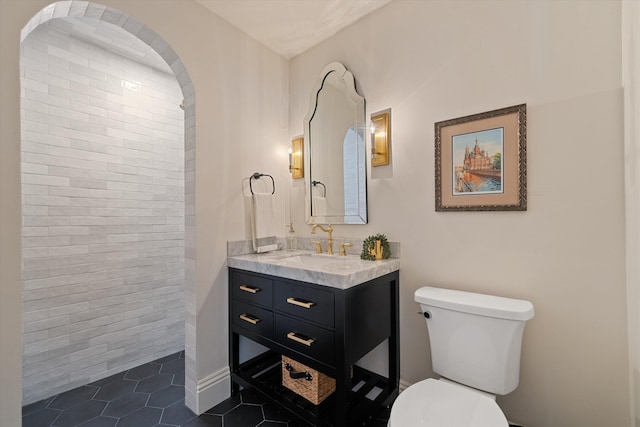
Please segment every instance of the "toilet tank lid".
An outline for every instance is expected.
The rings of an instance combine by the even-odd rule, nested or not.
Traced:
[[[419,303],[452,310],[490,317],[525,321],[534,317],[534,308],[531,302],[523,300],[502,297],[448,289],[427,286],[419,289],[415,292],[415,301]]]

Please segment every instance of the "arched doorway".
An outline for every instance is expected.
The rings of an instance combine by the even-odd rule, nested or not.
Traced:
[[[99,25],[103,28],[113,27],[133,38],[142,42],[147,45],[161,57],[166,65],[177,81],[184,100],[182,106],[184,110],[184,121],[183,152],[184,156],[183,167],[178,171],[172,171],[174,174],[181,173],[184,184],[184,240],[184,275],[179,279],[183,280],[185,297],[179,304],[184,303],[186,310],[185,321],[187,325],[185,336],[186,345],[183,344],[187,353],[185,359],[187,376],[191,373],[196,372],[193,368],[195,356],[193,353],[195,348],[195,335],[188,331],[195,331],[194,327],[189,327],[189,319],[195,319],[195,315],[189,315],[195,313],[195,308],[188,305],[187,301],[196,301],[191,296],[194,292],[193,274],[189,274],[193,267],[193,247],[194,243],[193,232],[193,227],[189,225],[194,223],[194,181],[188,177],[192,177],[195,170],[195,162],[193,162],[195,151],[195,94],[191,80],[183,64],[171,47],[154,31],[130,16],[123,12],[100,4],[77,1],[66,1],[52,4],[43,9],[30,20],[21,33],[21,40],[23,43],[32,32],[41,25],[55,19],[61,19],[70,18],[89,26],[94,25]],[[72,353],[64,354],[60,353],[62,348],[66,350],[75,350],[81,352],[84,356],[101,355],[109,352],[108,347],[99,336],[111,335],[123,343],[121,361],[124,361],[124,356],[126,344],[126,340],[131,340],[131,337],[119,336],[118,329],[109,326],[121,322],[122,328],[133,327],[139,327],[141,333],[146,333],[144,326],[136,325],[128,319],[126,315],[120,316],[110,317],[109,311],[112,311],[111,316],[113,316],[113,311],[108,308],[111,304],[115,305],[118,304],[118,288],[109,288],[108,284],[103,283],[101,289],[99,285],[96,289],[91,290],[87,288],[84,292],[95,292],[104,294],[106,291],[106,297],[110,298],[108,294],[111,292],[111,303],[107,302],[101,307],[91,306],[91,300],[79,302],[74,302],[70,292],[78,283],[73,283],[73,279],[68,278],[74,274],[94,274],[98,272],[82,271],[82,268],[67,266],[70,269],[64,274],[56,275],[57,279],[47,276],[48,282],[55,282],[57,285],[53,291],[47,290],[47,294],[41,299],[48,299],[58,297],[62,299],[66,299],[69,304],[57,307],[54,311],[61,327],[56,334],[58,334],[58,344],[53,344],[52,349],[46,348],[47,358],[52,355],[56,357],[68,357],[71,364],[80,357],[76,351],[75,356],[71,356]],[[83,326],[71,326],[69,322],[70,317],[76,316],[77,323],[81,323],[81,315],[77,314],[83,311],[98,311],[102,310],[102,320],[88,319],[88,323]],[[108,226],[109,221],[105,220],[103,224],[95,223],[95,217],[101,216],[108,219],[109,212],[102,210],[102,215],[98,212],[95,213],[93,220],[87,218],[86,215],[78,215],[85,217],[84,221],[90,221],[81,227],[91,227],[92,221],[94,227]],[[85,182],[84,191],[86,193],[99,192],[103,190],[110,191],[108,188],[102,188],[90,179]],[[79,338],[72,342],[70,332],[76,328],[85,328],[86,336],[83,338]],[[121,83],[123,90],[136,90],[136,81],[122,78]],[[127,192],[133,189],[127,183],[123,181],[115,187],[121,188],[117,191]],[[148,356],[142,354],[142,358],[148,357],[148,361],[154,358],[160,353],[152,349],[148,349]],[[139,246],[139,250],[153,250],[153,244],[149,244],[149,239],[146,244],[138,242]],[[56,250],[65,252],[70,256],[84,256],[80,253],[73,253],[74,249],[69,248]],[[162,177],[155,176],[151,173],[151,181],[145,185],[155,186],[160,179],[154,179]],[[79,198],[80,193],[68,188],[66,189],[68,196]],[[87,255],[90,255],[91,249],[91,239],[85,239],[85,243]],[[72,213],[72,210],[58,210],[61,218],[64,218]],[[35,358],[35,364],[46,364],[48,360],[41,356]],[[74,377],[76,381],[80,381],[84,378],[82,373],[78,370]],[[99,277],[97,276],[88,280],[99,280],[103,278],[109,279],[109,272]],[[106,361],[104,372],[105,377],[112,371],[109,368],[109,363]],[[93,252],[93,257],[100,257],[99,247],[94,247]],[[86,375],[90,375],[93,379],[97,379],[96,375],[102,375],[98,372],[86,372]],[[35,282],[31,282],[34,286],[33,289],[42,291],[45,286],[41,287]],[[110,153],[101,153],[96,151],[90,156],[95,157],[101,157],[100,154],[107,155]],[[50,322],[52,319],[44,317],[38,320],[30,319],[35,321]],[[86,143],[90,144],[93,141],[79,141],[83,138],[75,138],[76,143]],[[134,150],[137,148],[131,146],[127,147],[122,146],[122,150]],[[84,231],[69,229],[70,233],[82,233],[84,236]],[[134,233],[121,233],[120,239],[124,240],[128,239],[124,234],[136,234]],[[31,272],[31,279],[38,280],[37,273]],[[87,161],[87,159],[82,159],[76,158],[69,161],[76,162]],[[102,243],[109,245],[118,242],[101,240]],[[96,333],[101,331],[101,335],[91,335],[90,329],[94,329]],[[46,177],[43,174],[42,179],[51,183],[51,177]],[[185,382],[195,383],[195,378],[187,378]],[[37,342],[39,337],[37,335],[38,329],[32,330],[36,334],[34,342]],[[121,172],[127,175],[126,166],[123,164]],[[36,319],[40,316],[44,316],[44,313],[31,315]],[[72,240],[70,236],[59,234],[57,237],[70,237],[67,243]],[[59,106],[47,106],[47,110],[53,110]],[[97,209],[109,209],[109,207],[93,207]],[[165,232],[172,233],[171,228],[167,227]],[[160,227],[162,224],[145,224],[147,225],[156,226]],[[72,382],[68,388],[71,388],[78,383]],[[75,179],[87,179],[87,177],[80,177],[76,176]],[[54,121],[60,120],[60,115],[56,118],[50,120]],[[32,205],[32,211],[37,210],[36,205]],[[154,313],[146,313],[151,319]],[[105,169],[104,173],[115,172],[114,170],[109,171]],[[68,180],[63,180],[59,181],[64,185]],[[126,286],[135,286],[136,284],[132,282]],[[87,344],[93,339],[95,345]],[[87,370],[92,371],[94,367],[86,367]],[[119,357],[118,352],[114,352],[115,358]],[[60,226],[67,227],[74,227],[68,224]],[[76,211],[86,213],[86,209]],[[83,114],[83,111],[76,111],[77,114]],[[47,264],[46,269],[54,268]],[[116,363],[112,363],[112,366],[121,366]],[[91,68],[87,67],[83,70],[86,72]],[[148,285],[139,286],[143,288],[153,285]],[[59,387],[65,387],[60,384],[54,384]],[[63,328],[68,325],[68,332]],[[145,165],[137,165],[142,169]],[[116,284],[122,286],[122,281]],[[170,193],[165,197],[171,198]],[[48,234],[47,237],[56,237]],[[41,190],[33,188],[36,192]],[[57,291],[59,295],[53,296]],[[29,312],[32,313],[39,310],[34,310]],[[189,389],[187,386],[187,394],[189,394]],[[104,120],[109,120],[107,115]],[[62,220],[57,222],[62,225]],[[122,260],[126,265],[127,260]],[[50,312],[50,307],[45,310]],[[145,144],[143,140],[138,142]],[[35,146],[34,151],[39,150]],[[91,166],[89,163],[88,167],[90,170]],[[77,241],[83,240],[81,239],[74,239]],[[66,118],[72,121],[73,118]],[[36,360],[39,357],[43,360]],[[75,64],[77,69],[79,64]],[[63,146],[62,149],[69,148]],[[51,167],[51,165],[46,165],[46,167]],[[64,165],[59,165],[59,167],[64,167]],[[50,197],[49,193],[45,197]],[[145,228],[149,231],[149,226]],[[50,252],[49,247],[46,251]],[[86,208],[92,206],[83,206]],[[81,332],[80,329],[75,332]],[[75,196],[71,195],[75,192]],[[31,253],[35,253],[33,249]],[[63,279],[60,277],[68,277]],[[46,280],[42,280],[43,284]],[[93,107],[100,108],[94,105]],[[184,329],[184,322],[182,326]],[[153,276],[152,272],[149,273]],[[78,84],[82,83],[74,82]]]

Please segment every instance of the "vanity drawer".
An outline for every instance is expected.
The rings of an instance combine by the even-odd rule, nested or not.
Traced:
[[[232,322],[236,325],[257,334],[270,339],[273,337],[273,313],[270,311],[263,308],[242,302],[243,301],[234,300],[232,310]]]
[[[323,362],[332,365],[335,363],[335,353],[334,332],[279,314],[275,314],[275,340],[283,345],[296,351]]]
[[[232,296],[254,304],[257,304],[268,308],[272,308],[272,280],[267,278],[235,271],[232,271],[231,278]]]
[[[287,313],[297,317],[333,328],[335,324],[334,317],[334,293],[322,290],[316,287],[304,286],[294,283],[277,281],[274,287],[274,308],[279,311]]]

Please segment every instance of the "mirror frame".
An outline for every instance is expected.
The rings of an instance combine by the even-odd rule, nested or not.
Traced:
[[[304,160],[305,176],[305,207],[307,224],[364,224],[368,223],[367,200],[367,166],[366,161],[367,157],[366,146],[366,111],[365,98],[357,93],[353,74],[342,64],[338,62],[332,62],[322,70],[312,90],[309,110],[304,119],[304,150],[306,155]],[[311,147],[310,130],[312,120],[316,112],[319,93],[322,89],[327,78],[333,71],[344,84],[347,97],[353,104],[355,108],[362,108],[362,129],[358,129],[358,135],[361,135],[363,144],[362,165],[358,178],[358,185],[362,187],[362,191],[358,191],[358,201],[357,214],[351,215],[337,215],[315,216],[311,214],[313,172],[311,166]]]

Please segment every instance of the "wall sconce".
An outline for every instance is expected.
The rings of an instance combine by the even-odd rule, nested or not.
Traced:
[[[380,166],[389,164],[390,130],[390,120],[391,110],[389,109],[371,115],[371,167]]]
[[[289,171],[293,179],[304,178],[304,141],[303,137],[299,137],[292,140],[289,149]]]

